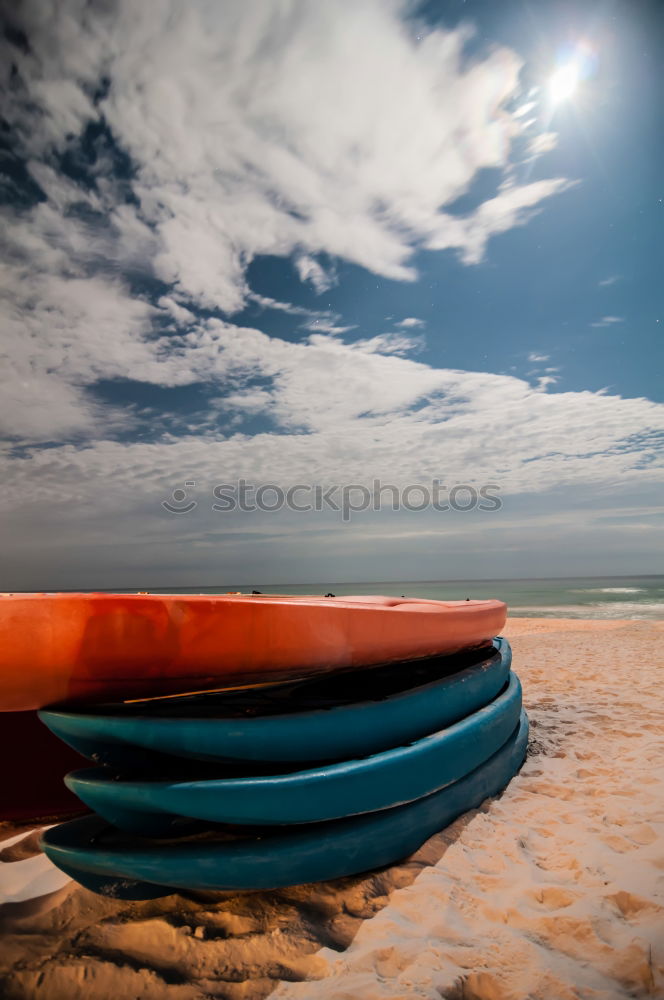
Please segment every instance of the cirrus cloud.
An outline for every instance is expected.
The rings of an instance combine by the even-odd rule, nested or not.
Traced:
[[[508,166],[512,141],[521,125],[501,107],[518,86],[519,59],[504,47],[470,61],[464,52],[469,30],[414,32],[404,19],[409,5],[395,0],[364,0],[356,4],[313,4],[299,0],[231,0],[223,4],[156,2],[147,7],[122,0],[105,9],[74,0],[58,5],[28,0],[14,15],[31,39],[28,52],[4,45],[5,65],[13,67],[19,86],[6,76],[7,117],[38,182],[54,198],[48,161],[55,154],[73,150],[88,125],[103,122],[130,165],[122,186],[109,180],[102,156],[98,157],[94,193],[98,205],[117,227],[141,234],[154,274],[181,295],[228,313],[241,308],[247,293],[245,265],[258,254],[296,255],[300,276],[322,292],[335,278],[315,257],[320,253],[350,261],[391,279],[412,280],[416,275],[410,258],[416,245],[455,249],[467,263],[481,261],[490,237],[524,221],[541,201],[567,188],[561,177],[507,189],[463,220],[445,214],[444,207],[466,191],[480,168]]]

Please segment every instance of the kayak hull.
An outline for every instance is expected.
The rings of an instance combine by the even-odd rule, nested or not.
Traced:
[[[166,777],[137,780],[135,776],[122,777],[108,767],[87,768],[70,774],[66,780],[68,786],[88,807],[119,828],[144,835],[170,835],[174,825],[181,830],[181,817],[210,822],[253,826],[313,823],[383,810],[427,796],[464,777],[496,753],[514,731],[522,709],[521,686],[515,674],[511,674],[504,691],[495,700],[453,725],[408,744],[366,757],[306,768],[269,773],[269,765],[254,764],[251,772],[200,777],[200,764],[192,766],[184,777]]]
[[[443,602],[379,597],[338,599],[247,596],[221,596],[70,594],[0,594],[0,711],[24,711],[62,704],[150,697],[306,676],[324,671],[341,670],[451,654],[467,648],[485,646],[503,629],[507,607],[500,601]]]
[[[232,829],[174,842],[157,842],[115,833],[98,817],[82,818],[45,831],[41,839],[43,849],[54,864],[91,890],[118,898],[149,899],[179,890],[220,890],[269,889],[350,875],[395,863],[413,853],[424,841],[465,812],[501,791],[521,766],[527,748],[528,724],[524,711],[516,728],[500,749],[471,773],[435,793],[395,808],[339,820],[259,832],[230,833]]]
[[[177,700],[170,699],[84,712],[42,711],[39,717],[54,733],[80,753],[100,763],[131,767],[144,751],[206,761],[300,761],[345,759],[372,754],[409,742],[457,722],[492,701],[508,682],[512,653],[507,639],[497,638],[485,654],[477,654],[467,667],[467,659],[424,661],[350,674],[336,674],[319,679],[252,692],[229,692],[218,697],[205,695]]]

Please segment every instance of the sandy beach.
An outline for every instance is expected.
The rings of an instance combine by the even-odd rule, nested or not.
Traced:
[[[612,620],[510,619],[507,628],[532,727],[527,761],[507,790],[429,840],[411,859],[383,871],[327,883],[245,895],[179,894],[152,902],[130,903],[101,898],[68,882],[39,852],[33,828],[0,826],[0,995],[7,1000],[106,1000],[110,997],[181,1000],[278,998],[282,1000],[404,1000],[411,997],[451,1000],[605,1000],[664,996],[664,623]]]

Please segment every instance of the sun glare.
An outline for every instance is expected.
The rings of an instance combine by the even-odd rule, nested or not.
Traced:
[[[553,104],[557,104],[572,97],[577,87],[579,80],[579,69],[577,63],[571,62],[560,67],[550,78],[548,88],[550,98]]]

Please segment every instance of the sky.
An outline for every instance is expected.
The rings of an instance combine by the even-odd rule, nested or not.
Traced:
[[[0,2],[3,30],[0,45],[0,317],[2,462],[0,589],[15,590],[186,587],[335,581],[480,579],[661,573],[664,536],[662,517],[664,179],[660,74],[664,10],[655,0],[404,2],[400,0],[189,0],[91,0]],[[334,489],[363,510],[238,509],[239,481],[246,483],[247,509],[260,486],[265,508],[298,484],[300,500]],[[434,510],[412,486],[436,484],[440,496],[458,500]],[[478,503],[487,488],[500,503]]]

